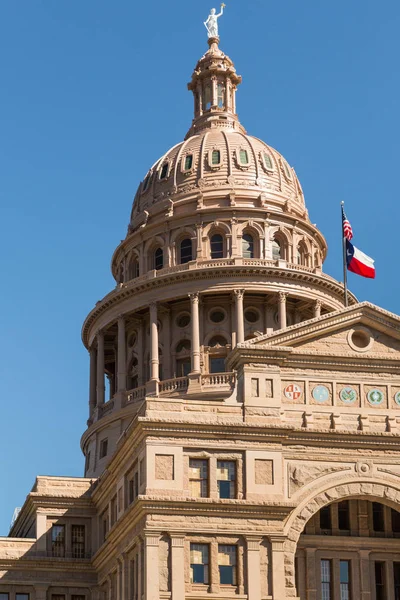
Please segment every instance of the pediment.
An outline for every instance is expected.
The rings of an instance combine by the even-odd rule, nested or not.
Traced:
[[[394,359],[398,353],[400,360],[400,317],[371,304],[364,302],[287,328],[267,335],[260,336],[240,345],[240,347],[259,349],[263,348],[286,347],[314,353],[329,354],[354,354],[354,356],[371,355],[386,355]]]

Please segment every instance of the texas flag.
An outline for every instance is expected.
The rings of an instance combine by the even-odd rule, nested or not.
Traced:
[[[374,260],[352,245],[350,241],[346,238],[346,258],[347,266],[348,270],[352,272],[367,278],[375,278],[375,271]]]

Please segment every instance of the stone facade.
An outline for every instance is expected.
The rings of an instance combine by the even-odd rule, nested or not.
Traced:
[[[368,303],[360,303],[350,294],[350,306],[343,307],[343,285],[321,272],[327,246],[321,233],[310,223],[298,177],[280,154],[256,138],[247,135],[236,114],[236,90],[241,81],[231,60],[219,49],[219,40],[211,37],[207,53],[199,60],[189,86],[195,101],[194,120],[184,142],[167,152],[149,171],[136,193],[126,238],[115,251],[111,264],[117,287],[98,303],[84,322],[82,337],[90,355],[89,420],[81,444],[86,461],[85,478],[38,477],[8,537],[0,539],[0,600],[188,600],[211,598],[255,600],[375,600],[400,598],[400,318]]]

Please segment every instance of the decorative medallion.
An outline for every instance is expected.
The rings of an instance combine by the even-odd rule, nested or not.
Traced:
[[[357,397],[357,393],[352,387],[348,386],[343,388],[340,392],[339,396],[343,403],[350,404],[356,401]]]
[[[400,406],[400,391],[396,393],[394,399],[396,403],[396,404]]]
[[[377,389],[373,389],[368,392],[367,397],[368,401],[371,405],[376,406],[381,405],[384,400],[384,395],[382,391]]]
[[[284,396],[290,400],[297,400],[301,397],[302,393],[301,389],[298,385],[294,384],[290,384],[284,388]]]
[[[313,388],[312,393],[313,398],[318,402],[322,402],[321,403],[325,402],[330,399],[329,398],[329,392],[328,388],[324,385],[318,385]]]

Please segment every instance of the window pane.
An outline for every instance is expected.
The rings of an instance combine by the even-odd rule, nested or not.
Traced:
[[[187,238],[183,240],[182,241],[180,245],[180,263],[183,264],[188,262],[192,260],[192,243],[191,239]]]
[[[85,526],[79,525],[72,525],[71,531],[72,545],[72,554],[73,558],[85,558]]]
[[[247,150],[242,149],[241,151],[240,149],[240,163],[246,165],[247,165],[249,161],[248,157],[248,153]]]
[[[209,553],[209,549],[207,544],[191,544],[190,547],[191,578],[191,583],[200,583],[204,584],[208,583],[208,573]]]
[[[52,552],[53,556],[61,557],[65,556],[65,525],[52,525]]]
[[[155,270],[159,270],[163,268],[163,252],[162,248],[157,248],[154,254],[154,266]]]
[[[329,506],[325,506],[327,507],[323,507],[320,511],[320,528],[323,530],[331,530],[332,526],[331,521],[331,507]]]
[[[219,108],[224,108],[224,101],[225,89],[223,85],[224,84],[218,84],[217,87],[217,104]]]
[[[211,90],[210,86],[206,86],[204,90],[203,97],[203,110],[209,110],[211,107]]]
[[[338,519],[339,529],[342,530],[348,530],[350,529],[349,506],[349,501],[343,501],[338,503]]]
[[[395,600],[400,600],[400,563],[398,562],[394,562],[393,564],[394,580],[394,584]]]
[[[331,600],[331,560],[321,560],[321,593],[322,591],[321,598],[323,600]]]
[[[273,169],[273,165],[271,157],[266,153],[264,153],[264,160],[265,166],[267,169],[272,171]]]
[[[162,179],[166,178],[168,173],[169,163],[167,162],[168,163],[164,163],[164,165],[162,167],[160,175],[160,179]]]
[[[189,487],[191,495],[195,497],[208,497],[208,460],[189,459]]]
[[[249,234],[245,234],[242,239],[242,256],[245,258],[254,258],[254,244],[253,237]]]
[[[222,235],[218,234],[216,234],[212,236],[210,244],[211,246],[211,257],[212,259],[223,258],[224,256],[223,239]]]
[[[281,258],[281,246],[279,241],[275,240],[273,240],[272,245],[272,258],[275,260],[277,260]]]
[[[9,600],[9,594],[7,593],[0,593],[0,600]]]
[[[185,159],[185,164],[184,168],[185,170],[189,170],[192,168],[193,162],[193,155],[187,155]]]
[[[233,545],[218,545],[218,561],[220,577],[220,583],[227,585],[236,585],[236,569],[237,551],[237,547]]]
[[[376,600],[386,600],[385,580],[384,567],[384,563],[380,562],[375,562],[375,582],[376,596]]]
[[[233,567],[220,565],[219,567],[220,577],[220,584],[229,585],[234,585],[234,578]]]
[[[16,593],[16,597],[15,595],[16,600],[29,600],[29,594],[27,593]]]
[[[350,561],[345,561],[341,560],[340,563],[340,600],[350,600]]]
[[[214,150],[212,153],[212,165],[219,165],[221,161],[221,155],[219,150]]]
[[[234,498],[236,497],[236,461],[217,461],[217,483],[218,487],[219,497],[227,499]]]
[[[400,533],[400,512],[396,511],[398,510],[391,509],[392,521],[392,529],[393,533]]]
[[[373,512],[373,528],[375,532],[383,532],[384,530],[384,508],[382,504],[376,502],[372,502],[373,506],[372,508]]]
[[[210,373],[212,374],[225,372],[225,358],[221,357],[210,357]]]

